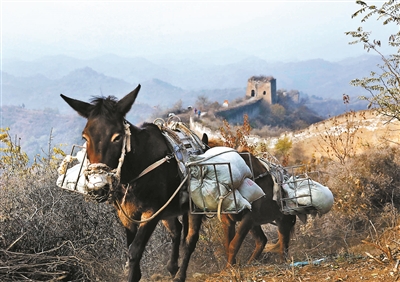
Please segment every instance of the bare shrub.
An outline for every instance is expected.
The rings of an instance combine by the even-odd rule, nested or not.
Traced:
[[[274,147],[274,152],[277,158],[280,159],[283,166],[288,166],[289,164],[289,152],[292,148],[292,140],[286,135],[285,135],[280,138],[279,138]]]
[[[349,159],[344,166],[334,162],[330,162],[327,184],[331,189],[334,194],[336,199],[334,208],[345,214],[351,218],[368,218],[379,215],[387,203],[393,203],[397,209],[400,204],[400,197],[397,192],[400,182],[400,161],[397,155],[399,150],[394,147],[370,149],[361,154]]]
[[[45,281],[51,265],[59,272],[66,276],[68,281],[88,281],[113,277],[117,277],[123,273],[123,265],[125,260],[123,250],[124,239],[122,230],[109,206],[86,202],[82,196],[63,191],[54,185],[56,177],[55,173],[37,166],[32,170],[26,173],[23,178],[19,175],[12,175],[2,181],[2,196],[0,202],[1,239],[0,247],[3,251],[0,256],[4,258],[10,256],[4,251],[11,251],[15,254],[19,253],[19,259],[27,257],[32,265],[41,260],[46,256],[48,261],[41,270],[33,269],[31,273],[27,269],[14,272],[8,272],[3,281],[14,281],[26,277],[40,281]],[[53,265],[61,256],[72,258],[57,266]],[[43,271],[43,275],[37,275]]]
[[[224,146],[236,149],[240,147],[246,148],[249,152],[253,152],[255,149],[255,145],[249,144],[248,140],[249,134],[250,136],[251,127],[249,123],[249,119],[246,113],[243,117],[243,125],[232,128],[230,124],[225,120],[223,122],[223,126],[218,129],[222,137],[223,146]]]
[[[360,145],[360,138],[356,133],[362,133],[361,126],[361,120],[365,118],[365,112],[359,112],[349,111],[342,115],[345,121],[341,123],[340,116],[331,118],[331,119],[324,121],[319,124],[318,137],[319,135],[318,143],[316,150],[320,152],[327,157],[338,160],[343,165],[346,161],[348,159],[355,156],[357,147]]]
[[[304,163],[307,162],[307,157],[305,154],[304,149],[304,145],[299,143],[293,143],[290,151],[291,163],[298,164]],[[310,165],[312,163],[310,162],[315,162],[315,160],[313,157],[309,162]]]
[[[197,119],[196,122],[205,125],[207,125],[208,128],[213,131],[218,131],[218,130],[222,125],[223,127],[223,121],[215,116],[212,112],[210,113],[209,113],[200,119]]]
[[[0,256],[2,281],[17,281],[29,279],[36,281],[44,281],[65,279],[69,281],[76,281],[111,280],[122,275],[125,259],[123,230],[110,206],[85,201],[84,197],[67,192],[55,186],[55,181],[57,177],[56,169],[58,162],[56,155],[50,155],[43,158],[38,158],[33,164],[29,164],[25,157],[25,153],[7,137],[7,128],[1,139],[3,145],[1,157],[2,164],[1,173],[0,222],[1,226],[0,243]]]

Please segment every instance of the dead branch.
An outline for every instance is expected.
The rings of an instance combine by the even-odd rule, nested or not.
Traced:
[[[44,253],[32,254],[28,254],[16,252],[12,252],[4,249],[0,249],[0,276],[2,277],[2,281],[16,281],[22,278],[35,281],[60,281],[69,275],[69,271],[65,269],[71,269],[79,263],[79,259],[74,256],[59,256],[45,255]]]
[[[392,255],[391,250],[387,244],[386,249],[377,244],[363,240],[361,242],[368,245],[372,246],[380,250],[386,255],[390,262],[391,261],[393,260],[393,256]]]

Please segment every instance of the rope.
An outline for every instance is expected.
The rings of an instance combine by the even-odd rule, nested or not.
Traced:
[[[117,179],[119,185],[120,179],[121,169],[124,161],[125,155],[125,153],[127,153],[131,151],[131,147],[130,138],[131,134],[130,130],[130,126],[125,120],[124,124],[125,130],[125,138],[124,138],[121,152],[121,156],[120,156],[118,165],[116,169],[111,172],[115,172],[115,176]]]
[[[189,162],[186,164],[188,166],[197,164],[208,160],[216,156],[221,155],[226,153],[235,152],[237,153],[237,151],[233,149],[232,150],[224,151],[217,154],[215,154],[211,156],[195,161]]]
[[[221,216],[222,210],[222,203],[225,199],[227,197],[232,193],[233,193],[233,190],[229,191],[226,195],[222,196],[219,197],[219,200],[217,210],[217,216],[220,222],[222,222]]]
[[[171,136],[169,137],[174,140],[174,142],[178,144],[182,144],[182,142],[177,134],[171,129],[167,127],[164,126],[161,128],[162,132],[167,132],[167,136]]]
[[[178,187],[166,203],[155,213],[150,217],[146,219],[142,220],[136,220],[130,217],[123,209],[120,203],[116,200],[115,199],[116,206],[117,204],[118,209],[120,209],[124,216],[130,221],[137,224],[145,223],[150,221],[160,214],[171,202],[173,199],[177,194],[182,187],[185,182],[187,181],[188,177],[189,176],[186,176]]]

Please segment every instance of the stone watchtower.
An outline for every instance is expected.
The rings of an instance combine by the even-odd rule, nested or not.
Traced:
[[[273,104],[277,102],[276,83],[276,79],[271,76],[252,76],[252,77],[248,79],[247,89],[246,92],[246,96],[251,97],[255,97],[259,99],[263,99],[269,103],[269,104]]]

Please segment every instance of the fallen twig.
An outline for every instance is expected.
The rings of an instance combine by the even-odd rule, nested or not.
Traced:
[[[383,264],[385,263],[380,260],[374,257],[374,256],[367,252],[365,252],[367,256],[371,258],[377,262],[381,264]]]
[[[13,241],[6,250],[7,251],[11,249],[21,238],[26,235],[27,231],[25,232],[19,237],[15,240],[14,239],[14,243]]]

